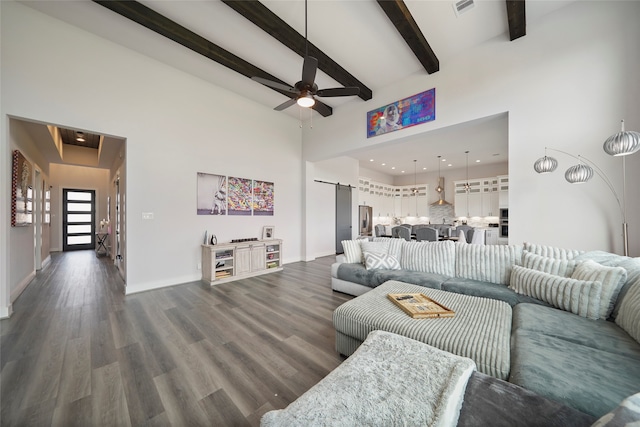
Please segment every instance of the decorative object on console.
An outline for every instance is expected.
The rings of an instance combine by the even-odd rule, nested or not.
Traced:
[[[210,239],[210,244],[212,245],[216,245],[217,243],[217,239],[216,235],[212,235]]]
[[[565,173],[565,178],[568,182],[573,184],[584,183],[591,179],[595,172],[605,183],[611,191],[615,198],[620,209],[622,218],[623,252],[625,256],[628,256],[628,230],[626,210],[626,166],[625,155],[633,154],[640,150],[640,133],[632,131],[624,131],[624,120],[621,125],[622,130],[608,138],[603,145],[603,150],[608,154],[615,156],[622,156],[622,175],[623,181],[622,202],[611,182],[604,172],[592,161],[580,155],[576,156],[561,150],[545,147],[545,156],[537,160],[534,164],[534,170],[538,173],[542,174],[552,172],[557,168],[557,160],[546,155],[547,149],[561,153],[577,159],[580,163],[569,168]]]
[[[264,226],[263,229],[263,233],[262,238],[263,240],[272,239],[274,236],[274,231],[275,227],[273,226]]]

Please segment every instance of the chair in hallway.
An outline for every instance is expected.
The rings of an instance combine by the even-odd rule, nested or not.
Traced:
[[[395,238],[403,238],[408,241],[412,240],[411,239],[411,228],[410,228],[400,225],[401,226],[396,226],[392,228],[392,237]]]
[[[416,230],[415,235],[417,241],[439,241],[439,232],[435,228],[427,227],[421,227]]]

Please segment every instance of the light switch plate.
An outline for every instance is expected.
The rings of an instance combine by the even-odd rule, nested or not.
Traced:
[[[142,219],[145,220],[153,220],[154,218],[154,213],[150,212],[143,212],[142,215]]]

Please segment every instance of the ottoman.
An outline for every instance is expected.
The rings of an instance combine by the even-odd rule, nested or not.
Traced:
[[[396,281],[388,281],[370,291],[343,304],[334,311],[333,321],[336,332],[336,349],[341,355],[350,356],[373,330],[381,330],[405,336],[457,355],[470,358],[476,363],[478,371],[500,379],[508,379],[510,367],[510,340],[512,312],[509,304],[496,300],[453,293],[414,285]],[[448,318],[413,319],[387,298],[388,293],[422,293],[454,311],[456,316]]]

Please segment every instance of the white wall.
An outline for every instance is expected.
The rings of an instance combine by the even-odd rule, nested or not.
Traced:
[[[5,307],[6,312],[1,312],[0,317],[5,317],[9,315],[11,305],[24,290],[31,280],[35,277],[36,265],[34,241],[36,222],[42,218],[37,216],[35,206],[41,194],[43,180],[48,181],[49,168],[38,151],[31,136],[19,121],[11,119],[8,123],[9,149],[3,153],[3,159],[11,160],[13,150],[19,150],[22,154],[32,165],[32,184],[34,191],[34,206],[33,223],[27,226],[9,227],[8,233],[2,236],[7,236],[10,247],[7,258],[8,263],[7,268],[9,274],[6,285],[8,294]],[[49,255],[49,226],[44,226],[42,230],[43,244],[40,250],[41,260],[45,260]],[[11,179],[3,179],[2,182],[7,182],[9,194],[5,195],[7,200],[11,200]],[[36,174],[36,170],[40,170],[40,174]],[[12,168],[10,160],[9,171]],[[10,177],[10,172],[5,176]]]
[[[305,260],[312,260],[320,256],[335,254],[336,250],[335,240],[336,236],[335,211],[335,186],[328,184],[317,183],[316,180],[352,186],[352,210],[353,214],[352,221],[353,237],[357,236],[358,177],[357,170],[358,164],[357,160],[347,157],[340,157],[334,159],[313,163],[307,162],[305,166],[306,184],[307,191],[305,201],[307,207],[306,216],[306,239]]]
[[[302,251],[302,189],[301,136],[298,121],[144,56],[16,3],[3,0],[1,18],[2,91],[1,118],[9,115],[127,138],[126,171],[127,293],[199,279],[200,245],[205,230],[217,234],[219,243],[240,237],[260,237],[263,225],[275,225],[277,237],[284,239],[284,263],[300,260]],[[216,217],[196,215],[196,172],[216,173],[275,182],[275,215],[271,217]],[[0,148],[4,157],[9,150],[8,138],[3,132]],[[78,98],[99,100],[89,108],[83,103],[76,103]],[[142,212],[153,212],[155,220],[142,220]]]
[[[510,43],[506,36],[496,38],[441,65],[440,71],[432,75],[419,74],[375,93],[373,101],[343,107],[339,114],[315,123],[313,130],[304,132],[303,158],[310,161],[341,155],[349,151],[370,147],[478,118],[508,112],[509,119],[510,243],[527,241],[586,250],[600,249],[622,253],[621,216],[615,200],[605,185],[597,177],[584,186],[572,186],[564,180],[564,170],[575,162],[558,154],[560,168],[555,174],[540,176],[535,173],[532,166],[536,159],[544,155],[545,145],[591,158],[605,171],[617,188],[621,188],[621,160],[607,156],[602,150],[602,144],[607,137],[619,130],[619,123],[624,117],[628,130],[640,131],[640,87],[637,70],[640,66],[640,27],[636,24],[640,11],[640,2],[594,1],[573,3],[535,23],[528,23],[526,36]],[[363,129],[352,123],[364,123],[366,111],[432,87],[436,88],[436,121],[367,140]],[[628,193],[629,226],[631,255],[640,256],[640,193],[630,187]],[[627,182],[637,182],[640,174],[640,153],[627,158]]]

